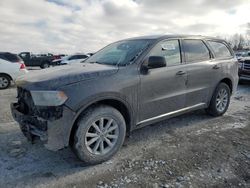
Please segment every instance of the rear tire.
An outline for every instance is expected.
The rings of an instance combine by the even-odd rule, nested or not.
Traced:
[[[8,76],[4,74],[0,74],[0,90],[5,89],[9,87],[11,83],[11,78]]]
[[[102,105],[88,109],[84,115],[78,120],[77,125],[78,126],[74,136],[73,150],[79,158],[81,160],[88,164],[97,164],[105,161],[111,158],[121,147],[124,141],[126,132],[126,124],[124,119],[120,112],[114,108],[109,106]]]
[[[230,89],[228,85],[224,83],[220,83],[216,88],[214,92],[209,106],[206,110],[208,114],[217,117],[215,116],[220,116],[224,114],[227,110],[230,103],[230,96],[231,94]]]
[[[51,65],[47,62],[45,62],[41,64],[40,68],[44,69],[49,67]]]

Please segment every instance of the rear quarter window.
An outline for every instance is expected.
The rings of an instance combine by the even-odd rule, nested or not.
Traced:
[[[5,58],[3,54],[0,54],[0,59],[6,60],[5,59]]]
[[[232,57],[232,54],[228,48],[223,42],[215,41],[208,41],[208,43],[211,47],[214,53],[216,58],[227,58]]]
[[[14,54],[8,53],[2,53],[4,54],[0,54],[0,58],[10,62],[14,62],[13,63],[21,61],[21,58],[18,56]]]

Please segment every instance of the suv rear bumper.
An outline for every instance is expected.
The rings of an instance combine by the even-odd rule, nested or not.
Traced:
[[[68,146],[69,142],[69,137],[71,129],[74,116],[75,113],[65,106],[63,106],[63,114],[61,118],[54,120],[46,120],[40,117],[28,115],[24,114],[18,110],[19,105],[17,104],[19,103],[12,103],[11,106],[11,110],[13,118],[19,123],[20,128],[24,135],[25,136],[26,136],[29,141],[33,141],[34,137],[39,137],[40,139],[44,144],[47,149],[54,151],[61,149]]]

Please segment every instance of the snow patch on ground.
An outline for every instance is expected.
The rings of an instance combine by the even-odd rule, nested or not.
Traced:
[[[243,128],[247,126],[247,124],[239,122],[235,122],[235,123],[226,124],[218,126],[215,126],[211,128],[203,128],[199,130],[198,129],[195,133],[195,135],[201,135],[207,132],[216,131],[216,130],[219,131],[223,131],[231,129],[236,129]]]
[[[226,124],[221,127],[221,130],[236,129],[243,128],[247,126],[247,124],[239,122],[234,122],[236,123]]]

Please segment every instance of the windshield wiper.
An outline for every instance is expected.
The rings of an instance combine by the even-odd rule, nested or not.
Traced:
[[[145,47],[141,49],[138,53],[133,56],[128,63],[128,65],[133,63],[141,54],[141,53],[147,49],[150,45],[150,43],[148,43]]]
[[[87,62],[91,64],[96,64],[94,63],[98,64],[109,65],[116,66],[116,64],[109,63],[105,62],[93,61],[91,62]]]

